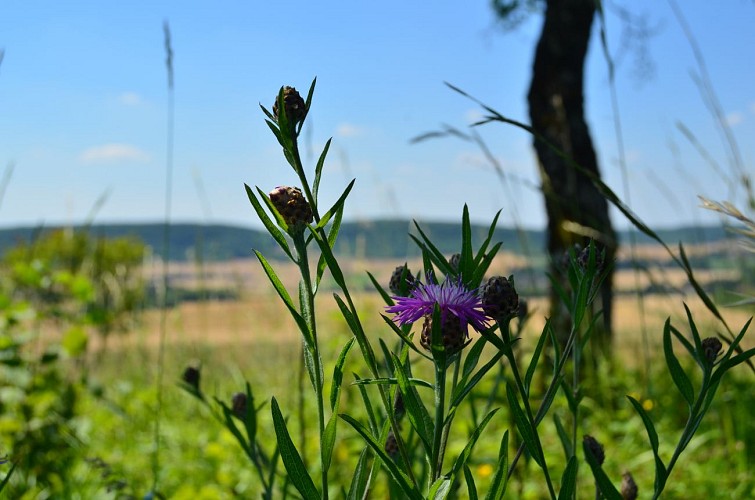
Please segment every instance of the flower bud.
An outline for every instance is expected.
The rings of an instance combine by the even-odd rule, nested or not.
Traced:
[[[182,376],[182,380],[189,385],[196,391],[199,391],[200,377],[200,368],[193,366],[189,366],[185,368]]]
[[[500,322],[505,321],[518,314],[519,310],[519,298],[512,281],[502,276],[496,276],[489,279],[483,288],[482,297],[482,307],[486,315]]]
[[[590,252],[592,246],[595,254],[595,267],[598,271],[602,270],[604,264],[605,254],[605,250],[601,250],[597,245],[591,245],[582,249],[577,252],[577,263],[582,270],[586,270],[589,264]]]
[[[269,198],[284,220],[289,227],[301,229],[306,224],[312,222],[313,216],[311,208],[298,187],[278,186],[269,193]]]
[[[449,260],[449,264],[452,270],[457,273],[459,272],[459,267],[461,256],[461,254],[457,253],[456,253],[451,256]]]
[[[627,471],[622,474],[621,491],[622,496],[623,500],[636,500],[638,493],[638,489],[636,484],[631,474]]]
[[[397,440],[392,430],[390,430],[387,436],[384,448],[384,450],[394,461],[398,457],[399,453],[399,449]]]
[[[585,435],[583,438],[583,442],[588,451],[593,455],[599,465],[603,464],[605,457],[604,449],[602,445],[593,437],[589,435]]]
[[[716,359],[722,348],[722,344],[718,338],[714,337],[709,337],[702,340],[702,346],[704,358],[710,363],[714,363]]]
[[[405,414],[405,406],[402,394],[398,389],[395,396],[393,408],[395,417],[398,420],[402,419]]]
[[[441,314],[441,325],[440,332],[442,336],[444,348],[447,354],[454,354],[462,350],[467,344],[468,335],[466,326],[463,326],[460,318],[451,313]],[[426,350],[431,351],[432,338],[433,320],[431,315],[425,316],[420,339],[420,343]]]
[[[294,87],[284,86],[283,89],[283,98],[286,116],[290,125],[294,126],[305,119],[306,113],[306,103],[299,93]],[[278,99],[276,98],[273,108],[273,114],[277,121],[279,115],[278,104]]]
[[[389,289],[397,296],[407,297],[414,286],[416,279],[408,268],[406,262],[404,265],[396,267],[391,276],[389,283]]]
[[[232,397],[232,410],[235,416],[236,416],[242,420],[246,418],[247,410],[247,393],[237,392]]]

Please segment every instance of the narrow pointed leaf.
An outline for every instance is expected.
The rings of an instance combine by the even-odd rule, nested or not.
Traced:
[[[325,145],[316,165],[315,172],[315,177],[313,183],[313,196],[316,200],[318,198],[318,194],[321,177],[324,164],[329,148],[331,144],[332,138],[329,138]]]
[[[550,328],[550,319],[548,319],[536,346],[525,375],[524,385],[528,395],[530,390],[531,383],[537,367],[539,359],[547,337],[546,329]]]
[[[469,500],[478,500],[477,489],[475,483],[474,478],[470,469],[466,463],[463,469],[464,474],[465,482],[467,486],[467,489]]]
[[[561,487],[559,493],[558,500],[571,500],[575,494],[576,488],[576,478],[578,467],[576,456],[572,455],[569,459],[567,466],[563,474],[561,482]]]
[[[307,346],[313,346],[314,342],[310,331],[304,319],[296,309],[290,296],[275,272],[262,254],[255,250],[255,253],[262,266],[265,273],[297,324],[303,336]]]
[[[672,378],[675,384],[690,407],[694,404],[694,391],[693,386],[674,353],[671,338],[670,322],[668,319],[665,324],[663,335],[663,345],[666,362]]]
[[[332,385],[331,384],[330,399],[331,411],[335,411],[343,379],[343,368],[347,355],[356,340],[353,336],[347,342],[344,346],[338,358],[334,369]]]
[[[400,391],[403,398],[407,416],[420,439],[425,449],[425,453],[429,456],[431,451],[431,438],[434,432],[434,426],[433,421],[427,409],[422,401],[418,396],[417,392],[410,384],[405,372],[402,364],[397,356],[393,355],[393,361],[395,368],[395,373]]]
[[[331,414],[323,434],[322,441],[321,457],[322,463],[322,467],[327,471],[330,467],[337,430],[337,425],[338,419],[337,414],[335,412]]]
[[[348,493],[347,500],[363,500],[365,497],[369,483],[369,479],[371,475],[371,469],[368,465],[368,456],[370,448],[366,447],[361,452],[354,472],[352,481]]]
[[[274,426],[281,457],[290,479],[293,484],[305,500],[316,500],[320,498],[320,494],[317,489],[312,479],[309,475],[298,451],[292,441],[285,421],[281,413],[276,399],[273,397],[271,403],[271,407]]]
[[[508,475],[508,441],[509,431],[506,430],[502,438],[499,450],[499,454],[497,466],[487,494],[486,493],[485,500],[499,500],[503,498],[506,490]]]
[[[554,413],[553,418],[555,427],[563,448],[565,457],[570,458],[575,455],[574,450],[571,439],[569,435],[564,427],[562,422],[559,416]]]
[[[344,414],[340,414],[340,417],[352,426],[362,437],[372,449],[375,454],[382,460],[387,471],[399,486],[408,499],[421,500],[422,496],[403,471],[400,470],[396,464],[387,454],[384,450],[384,446],[380,443],[369,433],[365,427],[351,416]]]
[[[536,436],[519,403],[512,387],[507,384],[507,394],[510,410],[512,413],[517,427],[526,447],[533,459],[541,467],[545,466],[541,455]]]
[[[452,467],[451,472],[454,475],[458,475],[459,471],[466,465],[477,442],[484,429],[491,419],[499,409],[497,408],[489,412],[473,432],[461,454],[457,458]]]

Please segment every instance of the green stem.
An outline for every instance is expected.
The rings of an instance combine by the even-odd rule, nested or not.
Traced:
[[[528,421],[534,435],[536,444],[541,457],[543,461],[543,471],[546,482],[551,498],[555,499],[557,498],[548,469],[537,431],[537,423],[532,412],[528,396],[520,375],[515,356],[513,351],[512,344],[508,330],[508,325],[505,330],[501,327],[501,331],[505,331],[506,338],[504,341],[504,354],[509,360],[517,389],[522,399]]]
[[[315,392],[317,401],[319,432],[320,441],[322,449],[326,424],[324,407],[322,366],[317,335],[315,313],[314,296],[310,273],[306,244],[302,233],[293,237],[298,259],[298,265],[300,269],[303,290],[301,300],[301,306],[303,315],[312,335],[313,345],[312,359],[314,364],[315,380]],[[327,500],[328,496],[328,471],[321,457],[322,499]]]
[[[431,484],[440,477],[443,462],[442,443],[444,431],[445,409],[445,400],[446,368],[445,363],[438,363],[436,360],[435,367],[435,423],[434,427],[433,452],[431,467]]]

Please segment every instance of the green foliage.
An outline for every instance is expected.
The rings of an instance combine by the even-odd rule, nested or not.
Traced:
[[[128,329],[142,308],[144,297],[144,286],[141,270],[145,255],[145,246],[133,238],[96,238],[85,231],[71,231],[59,230],[42,234],[31,242],[23,242],[8,250],[3,257],[3,279],[14,300],[29,302],[42,316],[67,321],[77,321],[82,317],[103,335]]]

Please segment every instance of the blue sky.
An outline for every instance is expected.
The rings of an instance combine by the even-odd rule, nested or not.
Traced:
[[[0,227],[83,222],[103,193],[108,195],[96,218],[98,222],[160,221],[164,214],[167,100],[163,21],[170,23],[174,53],[175,109],[173,219],[260,226],[245,196],[243,182],[269,190],[278,185],[296,183],[263,119],[258,103],[270,106],[280,85],[294,85],[304,93],[315,75],[319,79],[304,145],[312,150],[311,167],[328,137],[334,137],[321,192],[323,202],[333,201],[351,178],[358,180],[347,207],[347,218],[410,217],[422,220],[458,220],[465,201],[476,221],[486,222],[501,208],[503,224],[542,228],[545,218],[529,136],[501,123],[477,128],[511,181],[504,188],[477,146],[454,138],[438,139],[413,145],[409,139],[447,124],[465,131],[480,109],[442,84],[452,82],[509,117],[527,122],[525,99],[541,17],[535,13],[515,31],[505,32],[497,25],[486,0],[349,2],[324,0],[315,2],[5,1],[0,18],[0,46],[6,51],[0,70],[0,166],[13,165],[12,176],[0,208]],[[606,19],[610,49],[617,63],[615,80],[628,170],[628,185],[622,181],[606,62],[597,38],[593,37],[587,70],[587,113],[605,180],[620,196],[629,191],[629,204],[644,220],[657,227],[718,220],[698,207],[696,195],[740,201],[741,193],[732,192],[724,179],[734,177],[722,141],[691,73],[699,72],[690,47],[667,2],[654,0],[608,3]],[[723,112],[740,147],[745,171],[752,176],[755,159],[755,60],[755,4],[742,0],[727,0],[712,7],[709,1],[679,1],[700,47]],[[651,75],[639,78],[638,51],[623,51],[624,27],[612,5],[627,5],[653,33],[643,46],[654,69]],[[677,129],[679,121],[691,130],[722,168],[720,176]],[[616,213],[616,225],[627,225]]]

